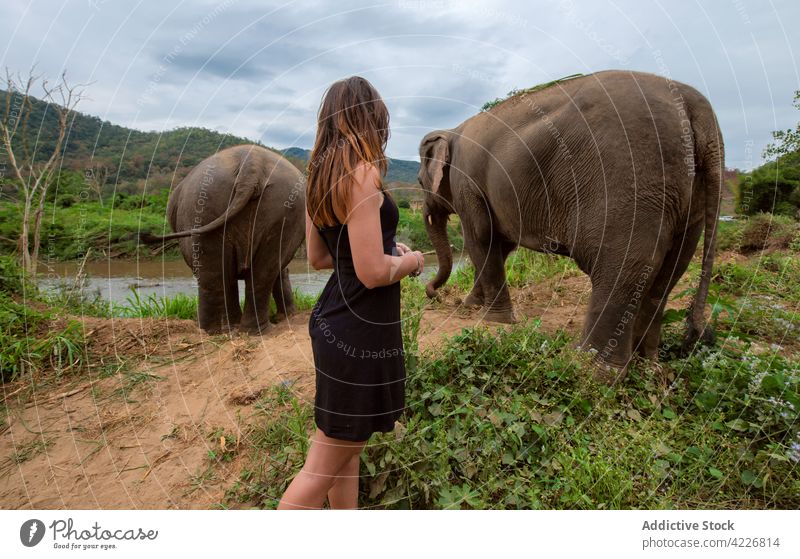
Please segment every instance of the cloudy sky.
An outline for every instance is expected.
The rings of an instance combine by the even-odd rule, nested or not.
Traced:
[[[389,106],[392,122],[389,156],[416,160],[418,141],[428,130],[453,127],[479,110],[481,104],[507,92],[571,74],[614,68],[650,71],[692,84],[710,98],[723,128],[729,167],[750,168],[759,163],[771,130],[795,126],[800,114],[792,105],[793,91],[800,88],[798,69],[800,4],[797,0],[613,0],[545,0],[523,1],[473,0],[399,0],[392,2],[229,0],[106,0],[46,1],[4,0],[0,6],[0,64],[24,73],[35,62],[38,72],[55,77],[65,68],[72,81],[91,82],[89,97],[79,109],[113,122],[145,130],[165,130],[176,126],[197,125],[248,137],[276,147],[312,146],[317,106],[326,87],[336,79],[358,73],[374,83]]]

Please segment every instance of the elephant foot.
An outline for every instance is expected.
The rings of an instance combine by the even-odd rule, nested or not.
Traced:
[[[297,313],[296,306],[292,305],[283,310],[278,310],[275,315],[277,321],[281,321],[288,318],[288,317],[293,315]]]
[[[488,321],[493,322],[503,323],[510,324],[514,324],[518,322],[518,320],[515,315],[512,309],[507,310],[491,310],[487,311],[483,318]]]
[[[478,296],[471,292],[470,292],[464,300],[463,305],[467,307],[479,307],[483,306],[483,301],[482,297]]]
[[[596,353],[592,361],[592,376],[596,381],[610,386],[614,386],[624,381],[627,375],[629,360],[624,363],[621,363],[604,359],[600,354]]]
[[[626,378],[630,359],[620,362],[616,359],[612,360],[607,357],[616,358],[614,355],[604,357],[592,344],[584,340],[575,345],[575,349],[585,352],[591,355],[591,363],[592,375],[595,381],[611,386],[621,383]]]
[[[639,348],[636,353],[641,357],[648,360],[655,362],[659,361],[659,351],[657,347],[655,348]]]
[[[233,333],[237,330],[237,325],[233,324],[229,325],[228,324],[220,325],[222,324],[202,325],[201,323],[200,327],[206,334],[213,335],[228,335]]]
[[[264,335],[272,328],[272,324],[267,320],[262,323],[250,324],[240,324],[239,329],[241,333],[250,335],[255,336]]]
[[[592,376],[597,382],[605,384],[611,387],[623,382],[627,375],[627,366],[616,365],[595,359],[593,365]]]

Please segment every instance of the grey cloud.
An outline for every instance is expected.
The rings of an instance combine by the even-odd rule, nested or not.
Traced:
[[[671,3],[635,0],[544,0],[537,2],[502,0],[399,0],[378,5],[355,2],[302,1],[284,4],[259,0],[189,0],[178,6],[164,2],[141,5],[106,2],[64,6],[55,0],[33,3],[24,14],[11,3],[0,4],[0,36],[6,37],[3,64],[24,71],[35,61],[42,72],[55,77],[65,66],[76,80],[95,82],[82,110],[125,125],[153,129],[190,124],[222,129],[280,147],[311,146],[319,101],[326,87],[337,78],[358,73],[370,79],[387,99],[393,126],[388,155],[415,158],[419,139],[429,129],[455,126],[476,112],[483,103],[517,87],[525,87],[573,73],[618,68],[671,73],[673,77],[696,87],[712,100],[725,134],[729,165],[746,159],[748,141],[757,156],[770,140],[771,129],[792,127],[800,116],[791,105],[792,92],[800,87],[795,59],[799,43],[793,24],[800,15],[800,5],[789,0],[777,1],[765,7],[742,3]],[[41,23],[55,18],[57,23],[43,36]]]

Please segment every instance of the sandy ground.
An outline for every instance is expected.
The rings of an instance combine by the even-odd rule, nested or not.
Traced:
[[[209,467],[208,451],[219,450],[220,440],[208,434],[220,429],[238,436],[254,417],[253,404],[262,393],[278,383],[288,383],[299,398],[313,400],[314,374],[308,331],[309,310],[290,316],[261,337],[209,337],[198,330],[193,321],[82,318],[94,356],[103,356],[93,376],[82,375],[35,391],[28,382],[3,386],[8,426],[0,435],[0,507],[44,509],[124,509],[208,508],[222,502],[225,490],[237,479],[241,465],[238,460],[215,466],[213,479],[202,476]],[[518,319],[540,318],[543,330],[580,332],[590,289],[588,278],[582,276],[556,277],[532,287],[511,290]],[[423,313],[420,332],[421,348],[435,348],[442,340],[466,327],[482,323],[494,329],[509,326],[482,322],[482,309],[466,310],[446,287],[442,301],[430,305]],[[144,379],[125,394],[122,390],[130,380]],[[128,361],[118,372],[118,357]],[[101,379],[99,372],[103,367],[107,376]]]

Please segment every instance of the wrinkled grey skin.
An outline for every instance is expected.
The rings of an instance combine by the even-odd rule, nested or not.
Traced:
[[[141,235],[143,242],[152,243],[178,238],[184,259],[198,280],[199,305],[198,314],[200,328],[213,333],[237,327],[243,331],[256,334],[269,328],[269,307],[270,293],[274,296],[279,315],[288,315],[295,311],[287,266],[305,236],[305,179],[300,171],[279,154],[255,145],[242,145],[225,149],[209,157],[194,167],[172,192],[167,209],[168,220],[175,233],[163,236]],[[243,314],[239,304],[237,279],[245,279],[245,303]]]
[[[464,304],[485,306],[488,321],[515,322],[503,265],[509,253],[519,245],[538,251],[570,256],[591,279],[592,292],[580,346],[597,350],[596,359],[610,370],[624,369],[635,351],[649,358],[657,358],[663,310],[669,294],[690,263],[701,234],[705,231],[701,281],[688,317],[687,346],[702,338],[709,342],[714,334],[704,327],[704,308],[713,263],[724,148],[719,126],[709,102],[694,88],[650,74],[622,71],[606,71],[561,82],[550,87],[511,98],[487,112],[481,112],[453,129],[430,132],[421,142],[419,181],[426,193],[423,215],[441,266],[426,290],[431,298],[449,276],[453,261],[445,228],[449,213],[460,215],[466,248],[476,269],[476,281]]]

